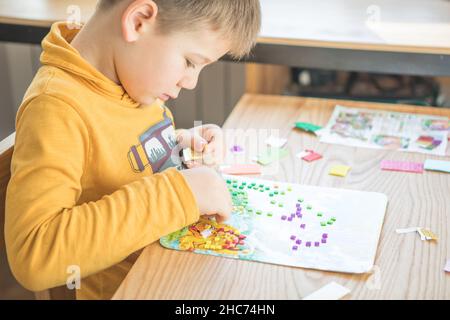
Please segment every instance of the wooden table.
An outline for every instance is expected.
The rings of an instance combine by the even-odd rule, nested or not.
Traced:
[[[116,293],[113,299],[301,299],[331,281],[335,281],[351,289],[350,299],[450,299],[450,276],[443,271],[446,259],[450,257],[450,176],[444,173],[426,172],[422,174],[413,174],[383,171],[379,169],[380,161],[384,159],[423,161],[427,158],[450,160],[450,157],[433,157],[417,154],[357,148],[319,143],[316,136],[291,129],[295,121],[305,121],[325,125],[337,103],[349,106],[450,116],[450,109],[443,109],[306,98],[254,95],[245,95],[236,107],[225,124],[223,129],[280,129],[280,135],[288,137],[289,156],[281,161],[279,173],[261,178],[317,186],[343,188],[384,193],[390,198],[375,261],[375,274],[353,275],[281,266],[222,258],[164,249],[156,242],[145,249]],[[396,235],[395,229],[411,226],[429,227],[440,237],[438,242],[422,242],[417,234]],[[311,163],[296,159],[294,154],[306,148],[311,148],[324,155],[324,159]],[[333,177],[327,174],[331,164],[347,164],[353,168],[346,178]]]
[[[450,76],[450,2],[445,0],[404,0],[400,1],[382,0],[324,0],[320,1],[304,0],[261,0],[263,15],[262,30],[253,54],[247,61],[303,67],[339,70],[441,76]],[[94,13],[96,0],[26,0],[18,1],[0,0],[0,41],[9,41],[31,43],[40,43],[53,21],[66,20],[79,11],[82,23]]]

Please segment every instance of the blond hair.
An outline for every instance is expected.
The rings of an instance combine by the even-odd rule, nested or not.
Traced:
[[[255,43],[261,26],[261,12],[259,0],[152,0],[158,5],[158,28],[161,33],[166,34],[175,31],[182,31],[187,30],[192,31],[201,29],[206,26],[210,27],[213,31],[218,31],[222,37],[231,43],[231,47],[229,54],[233,57],[239,59],[249,54]],[[123,1],[127,1],[131,3],[131,0],[100,0],[98,7],[100,11],[108,9]]]

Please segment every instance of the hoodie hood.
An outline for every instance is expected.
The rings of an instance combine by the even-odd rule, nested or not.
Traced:
[[[42,43],[43,51],[40,60],[42,64],[52,66],[63,70],[77,77],[88,85],[94,90],[99,92],[100,94],[107,95],[114,99],[120,100],[121,103],[128,107],[138,107],[141,105],[132,99],[121,85],[117,84],[99,71],[83,58],[77,50],[70,45],[71,42],[80,30],[75,28],[70,28],[66,22],[59,22],[52,25],[50,33],[44,39]]]

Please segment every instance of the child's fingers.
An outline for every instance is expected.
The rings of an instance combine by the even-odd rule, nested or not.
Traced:
[[[226,206],[225,210],[224,210],[217,214],[216,215],[216,220],[220,223],[224,222],[225,221],[229,220],[229,219],[231,215],[231,209],[232,211],[231,203],[229,206],[227,203],[227,208]]]
[[[214,152],[203,152],[201,158],[196,160],[185,162],[186,165],[189,169],[197,167],[202,166],[202,165],[212,167],[220,164],[223,162],[223,158],[218,155]]]
[[[224,213],[219,213],[221,214],[217,214],[216,213],[215,218],[218,223],[222,223],[228,220],[229,220],[230,216],[230,214]]]
[[[223,210],[220,218],[224,220],[224,221],[228,220],[231,216],[233,209],[233,204],[232,199],[227,189],[225,191],[227,196],[225,198],[225,206],[224,210]]]
[[[216,215],[216,220],[218,223],[222,223],[226,221],[228,219],[226,219],[220,215]]]
[[[222,153],[223,149],[219,148],[217,148],[217,145],[212,145],[208,144],[205,148],[204,154],[206,159],[208,159],[209,163],[215,165],[223,163],[225,156],[223,152]]]
[[[189,170],[190,169],[196,168],[202,166],[201,162],[195,161],[189,161],[185,162],[185,164]]]
[[[206,145],[207,147],[208,142],[206,140],[196,133],[193,133],[191,139],[191,147],[194,151],[199,152],[203,152],[203,151]]]
[[[206,145],[207,145],[207,141],[197,133],[190,130],[183,130],[178,134],[177,138],[177,142],[179,146],[183,149],[186,148],[190,148],[197,152],[202,152]]]
[[[224,140],[220,138],[215,137],[215,138],[211,140],[205,148],[204,152],[210,152],[214,153],[214,157],[216,158],[218,162],[221,162],[226,156],[226,150]]]
[[[209,166],[213,166],[217,164],[217,160],[214,152],[204,152],[201,160],[203,164]]]
[[[209,142],[213,140],[219,141],[223,139],[223,133],[222,129],[218,126],[213,124],[207,124],[202,126],[202,136]]]
[[[190,148],[191,142],[191,133],[187,130],[182,129],[184,130],[179,130],[179,132],[177,135],[177,142],[180,148],[184,149],[185,148]]]

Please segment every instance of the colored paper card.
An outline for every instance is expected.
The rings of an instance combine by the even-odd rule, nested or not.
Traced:
[[[396,232],[400,234],[404,234],[408,233],[417,232],[420,236],[422,241],[429,240],[438,240],[438,237],[431,231],[427,229],[419,227],[410,227],[412,228],[396,229]]]
[[[303,300],[338,300],[342,298],[350,293],[349,289],[335,282],[332,282],[318,290],[304,298]]]
[[[241,146],[237,145],[234,145],[234,146],[230,148],[230,151],[234,153],[240,153],[244,152],[244,150]]]
[[[227,166],[222,166],[220,170],[221,170],[221,172],[225,174],[238,175],[254,175],[261,174],[261,166],[257,164],[235,164]]]
[[[309,150],[309,154],[308,155],[303,157],[302,159],[306,161],[310,162],[321,159],[322,157],[323,156],[319,154],[314,152],[315,151]]]
[[[183,149],[183,158],[184,162],[186,162],[198,160],[202,159],[202,153],[194,152],[189,148],[185,148],[187,149]]]
[[[431,131],[450,131],[450,120],[446,119],[427,119],[422,122],[422,126],[424,130]]]
[[[396,233],[401,234],[416,232],[421,228],[418,227],[410,227],[412,228],[408,228],[396,229]]]
[[[287,139],[274,137],[275,136],[270,136],[265,142],[266,144],[271,146],[272,147],[276,148],[280,148],[284,147],[287,142]]]
[[[303,152],[298,152],[300,153],[296,154],[296,157],[302,159],[310,154],[310,152],[308,151],[301,151]]]
[[[437,137],[426,135],[421,135],[416,141],[417,146],[418,146],[421,148],[429,150],[432,150],[438,147],[442,142],[443,141],[441,137]]]
[[[419,173],[423,173],[423,164],[414,162],[399,161],[383,160],[381,163],[381,168],[382,170],[395,171],[406,172]]]
[[[421,228],[419,228],[418,231],[420,235],[422,240],[438,240],[438,237],[431,231],[427,229]]]
[[[324,128],[314,131],[315,135],[319,137],[321,137],[325,132],[325,128]]]
[[[211,233],[212,235],[212,230],[210,229],[205,229],[207,230],[203,230],[203,231],[199,233],[201,234],[203,238],[207,238],[210,237]]]
[[[444,268],[444,272],[445,271],[450,273],[450,259],[448,259]]]
[[[341,165],[336,165],[330,168],[329,174],[332,175],[336,176],[345,177],[348,173],[351,168],[349,166]]]
[[[284,157],[288,155],[288,150],[283,148],[279,149],[280,148],[270,148],[263,153],[258,156],[257,158],[257,162],[262,165],[267,165]]]
[[[435,160],[427,159],[425,162],[424,166],[425,170],[436,171],[438,171],[450,173],[450,161]]]
[[[295,127],[301,130],[308,132],[312,132],[314,133],[319,130],[323,128],[320,126],[315,125],[310,123],[304,122],[296,122],[295,125]]]

